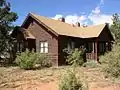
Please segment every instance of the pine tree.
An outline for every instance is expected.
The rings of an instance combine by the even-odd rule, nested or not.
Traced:
[[[120,16],[117,14],[113,14],[113,20],[112,18],[113,21],[113,25],[112,23],[110,30],[111,28],[111,31],[114,35],[115,39],[117,42],[120,41]]]
[[[3,53],[8,51],[9,43],[11,38],[10,35],[11,30],[13,30],[13,24],[11,23],[15,22],[18,17],[16,13],[11,11],[10,7],[10,3],[5,0],[0,0],[0,56],[4,54]]]

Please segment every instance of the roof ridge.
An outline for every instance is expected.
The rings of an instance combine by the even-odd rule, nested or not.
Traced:
[[[58,20],[56,20],[46,16],[42,16],[38,14],[33,13],[33,12],[28,13],[34,16],[36,16],[37,15],[37,16],[49,19],[60,22],[61,23],[63,23],[71,26],[74,27],[74,26],[71,25],[73,24],[65,23],[67,22],[62,22]],[[90,25],[86,27],[85,28],[94,27],[102,25],[106,25],[106,23],[102,23],[104,24],[91,25]],[[84,28],[85,27],[78,27],[80,28]]]
[[[30,12],[31,15],[36,16],[36,15],[40,17],[46,18],[54,21],[58,21],[57,22],[69,25],[73,27],[71,24],[64,22],[57,20],[53,19],[49,17],[43,16],[33,13]]]
[[[28,17],[29,16],[31,16],[35,19],[39,21],[38,22],[43,24],[44,25],[54,33],[58,35],[63,35],[75,37],[84,38],[89,38],[98,37],[99,35],[102,31],[105,26],[105,24],[96,25],[90,26],[83,28],[85,27],[79,27],[75,26],[75,27],[70,24],[63,22],[62,22],[58,20],[53,19],[49,17],[41,16],[37,14],[33,13],[29,13]]]

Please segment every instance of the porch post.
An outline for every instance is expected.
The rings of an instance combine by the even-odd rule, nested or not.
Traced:
[[[93,48],[92,53],[95,53],[95,46],[93,41],[92,46]]]
[[[93,41],[92,46],[92,48],[91,59],[95,59],[95,43]]]
[[[98,55],[97,52],[98,54],[97,49],[97,42],[95,42],[95,59],[97,62]]]

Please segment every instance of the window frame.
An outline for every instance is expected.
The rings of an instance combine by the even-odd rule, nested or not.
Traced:
[[[17,49],[17,52],[22,52],[24,47],[23,44],[22,40],[21,42],[17,42],[16,46],[17,45],[16,47]]]
[[[49,46],[48,41],[39,41],[39,51],[40,53],[49,53]],[[43,51],[41,52],[41,49],[43,49]],[[47,43],[47,46],[44,44]],[[43,46],[40,45],[43,44]],[[47,51],[46,52],[46,50],[47,50]]]
[[[86,45],[88,45],[87,50],[88,53],[92,53],[93,51],[93,43],[91,42]]]
[[[100,42],[99,45],[99,52],[101,53],[105,52],[105,43],[104,42]]]

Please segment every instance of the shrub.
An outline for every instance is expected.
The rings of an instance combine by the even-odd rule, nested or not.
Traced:
[[[36,64],[38,64],[40,68],[45,67],[51,67],[52,65],[52,63],[48,58],[46,54],[39,54],[38,52],[38,59],[36,60]]]
[[[49,62],[45,54],[36,53],[32,50],[33,51],[29,51],[27,48],[26,51],[21,53],[18,55],[17,56],[15,62],[16,60],[17,65],[21,66],[20,67],[20,68],[28,70],[33,69],[45,67],[52,65],[50,63],[50,60]]]
[[[116,78],[120,78],[120,44],[117,44],[113,49],[112,51],[107,53],[103,56],[101,56],[100,61],[102,64],[102,71],[103,71],[107,74],[112,76]]]
[[[98,63],[94,60],[88,60],[87,62],[82,65],[85,67],[94,68],[98,67]]]
[[[80,80],[79,76],[76,76],[76,73],[72,71],[67,71],[67,72],[63,77],[59,85],[59,90],[88,90],[87,87],[88,86],[84,86],[86,85]]]
[[[27,48],[26,51],[21,53],[18,55],[17,56],[16,61],[15,59],[16,63],[21,67],[19,68],[28,69],[32,69],[33,68],[35,64],[35,60],[37,57],[36,53],[33,52],[35,51],[30,52]]]
[[[71,54],[68,55],[67,60],[68,64],[70,64],[74,66],[76,66],[80,65],[80,66],[84,63],[83,56],[83,52],[81,50],[77,49],[73,50]]]

